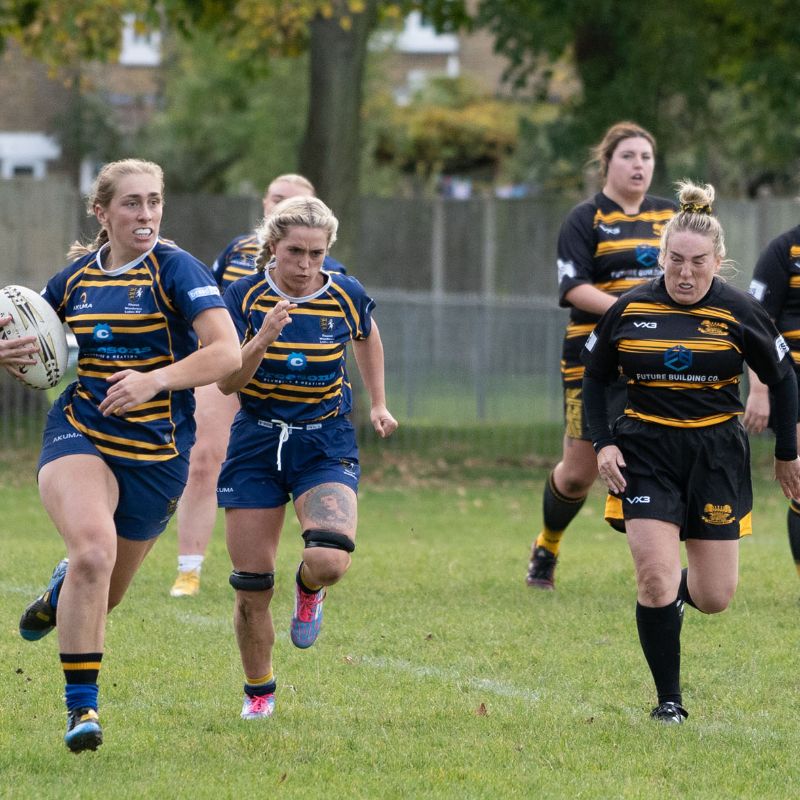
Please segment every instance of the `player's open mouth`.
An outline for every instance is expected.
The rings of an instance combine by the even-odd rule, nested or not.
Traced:
[[[148,238],[152,235],[153,231],[152,228],[138,228],[134,230],[134,233],[137,237]]]

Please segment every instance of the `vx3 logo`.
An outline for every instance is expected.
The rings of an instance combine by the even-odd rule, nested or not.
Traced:
[[[634,328],[657,329],[657,322],[642,321],[634,322]]]
[[[634,497],[626,497],[625,501],[630,504],[649,504],[651,500],[650,496],[636,496]]]

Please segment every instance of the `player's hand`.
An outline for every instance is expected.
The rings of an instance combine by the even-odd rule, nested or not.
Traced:
[[[626,481],[622,472],[626,465],[623,455],[616,445],[607,445],[600,450],[597,454],[598,471],[600,475],[611,493],[620,494],[626,489]]]
[[[297,304],[284,299],[279,301],[266,315],[260,329],[254,338],[258,338],[263,341],[264,349],[274,342],[278,337],[285,326],[291,323],[292,319],[289,313],[297,308]]]
[[[35,353],[40,351],[36,336],[29,336],[10,339],[3,339],[0,331],[0,365],[7,367],[22,367],[36,364]],[[12,317],[2,313],[0,317],[0,330],[12,321]],[[13,369],[8,372],[17,378],[19,374]]]
[[[106,379],[111,385],[99,407],[103,416],[124,415],[139,405],[149,400],[165,388],[158,376],[159,370],[147,373],[126,369],[112,375]]]
[[[756,393],[751,391],[748,397],[742,422],[748,433],[755,434],[763,432],[766,428],[768,423],[770,411],[770,404],[768,392]]]
[[[385,406],[382,405],[371,408],[370,415],[370,419],[374,429],[381,438],[386,438],[392,434],[398,427],[398,423]]]
[[[787,499],[800,499],[800,458],[796,458],[792,461],[782,461],[775,458],[775,477],[781,486],[783,492]]]

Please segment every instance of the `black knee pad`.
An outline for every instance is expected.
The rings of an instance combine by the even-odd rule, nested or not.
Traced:
[[[274,587],[274,572],[258,573],[248,572],[233,570],[229,578],[229,583],[234,589],[242,591],[265,591]]]
[[[355,550],[355,544],[350,538],[343,534],[336,532],[319,529],[310,529],[303,532],[302,537],[304,539],[306,548],[321,547],[341,550],[351,553]]]

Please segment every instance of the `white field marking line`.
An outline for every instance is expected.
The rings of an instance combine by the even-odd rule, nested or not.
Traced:
[[[466,684],[470,689],[485,691],[498,696],[520,699],[533,703],[538,703],[541,699],[541,692],[523,688],[505,682],[469,676],[464,676],[456,670],[449,670],[413,664],[404,660],[365,656],[354,658],[354,663],[372,667],[406,673],[420,679],[429,678],[434,678],[443,682],[448,682]]]

